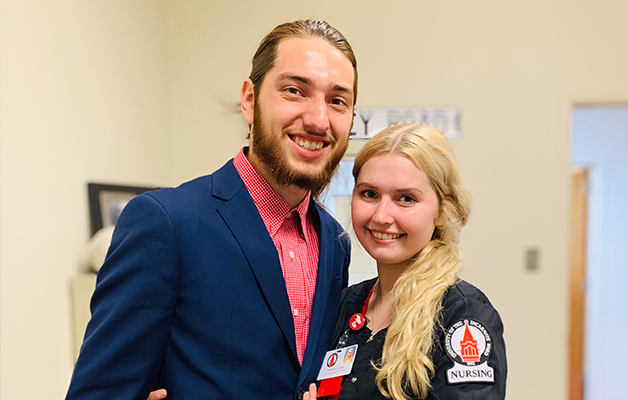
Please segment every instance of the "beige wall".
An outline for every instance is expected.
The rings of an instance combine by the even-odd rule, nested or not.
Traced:
[[[464,277],[485,290],[505,321],[509,361],[508,399],[566,399],[567,326],[568,200],[570,110],[575,104],[628,102],[628,4],[625,0],[529,1],[525,2],[404,0],[383,2],[183,1],[56,1],[5,1],[1,2],[2,77],[1,208],[2,379],[0,396],[4,399],[62,398],[71,372],[72,359],[67,281],[75,272],[88,227],[84,183],[89,180],[153,184],[176,183],[217,169],[245,143],[246,127],[234,110],[242,80],[247,76],[251,57],[261,37],[279,22],[309,17],[326,19],[343,31],[352,43],[359,59],[360,87],[358,106],[413,106],[456,105],[463,109],[463,138],[454,144],[465,180],[474,196],[474,211],[463,237]],[[524,272],[523,251],[532,245],[541,248],[540,270],[534,273]]]
[[[170,138],[167,134],[166,26],[163,1],[3,0],[1,4],[1,59],[0,218],[1,370],[0,396],[3,400],[63,398],[72,372],[73,360],[68,280],[78,272],[81,254],[89,236],[86,182],[90,181],[158,185],[168,183],[171,173]]]

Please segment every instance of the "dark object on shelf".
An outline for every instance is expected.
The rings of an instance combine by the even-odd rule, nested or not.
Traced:
[[[143,187],[105,184],[92,183],[88,183],[89,204],[91,228],[91,237],[104,226],[115,225],[123,209],[130,200],[137,195],[146,191],[158,189],[154,187]]]

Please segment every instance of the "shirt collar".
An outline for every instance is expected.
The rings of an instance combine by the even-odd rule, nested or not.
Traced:
[[[234,159],[234,165],[245,185],[254,202],[271,237],[274,237],[286,217],[293,212],[297,212],[300,217],[301,230],[303,233],[306,241],[310,241],[307,226],[310,223],[307,217],[311,195],[309,190],[302,202],[292,209],[284,199],[270,185],[259,173],[252,165],[247,158],[244,152],[248,152],[248,147],[243,147],[238,153]]]

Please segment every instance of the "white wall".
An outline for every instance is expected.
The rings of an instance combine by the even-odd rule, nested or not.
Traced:
[[[167,130],[166,27],[163,1],[6,0],[0,3],[1,70],[0,207],[0,291],[1,295],[0,374],[0,398],[7,400],[49,398],[59,399],[65,396],[73,366],[69,292],[69,280],[78,272],[80,256],[89,237],[86,183],[90,181],[158,185],[169,183],[172,167]]]
[[[626,397],[623,368],[618,368],[628,357],[628,319],[628,293],[624,287],[628,279],[628,258],[626,253],[628,214],[626,207],[628,203],[628,161],[625,154],[628,147],[628,107],[588,107],[574,110],[573,122],[572,162],[576,165],[585,166],[591,169],[589,192],[589,232],[586,317],[585,392],[587,400],[619,399]]]
[[[567,380],[567,295],[570,109],[577,103],[628,102],[628,2],[621,0],[529,1],[525,2],[394,0],[385,3],[353,0],[308,2],[260,1],[124,1],[55,1],[2,1],[2,224],[2,399],[61,397],[69,379],[70,347],[67,284],[88,231],[84,183],[93,178],[136,183],[178,182],[217,169],[245,143],[246,126],[228,106],[237,104],[241,81],[248,75],[251,57],[261,38],[278,23],[306,17],[326,19],[350,38],[359,59],[360,86],[358,106],[410,106],[455,105],[463,109],[463,138],[454,144],[465,180],[474,197],[474,210],[463,237],[466,278],[485,290],[505,321],[509,363],[508,399],[566,399]],[[523,253],[529,245],[541,248],[541,266],[535,274],[524,272]],[[125,140],[124,154],[116,151]]]

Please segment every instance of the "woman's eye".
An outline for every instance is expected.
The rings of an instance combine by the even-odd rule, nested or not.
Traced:
[[[416,202],[416,200],[414,197],[405,195],[407,196],[402,196],[400,197],[400,201],[405,204],[411,204]]]
[[[375,191],[371,190],[363,190],[361,193],[362,197],[370,199],[372,198],[376,198],[377,197]]]

